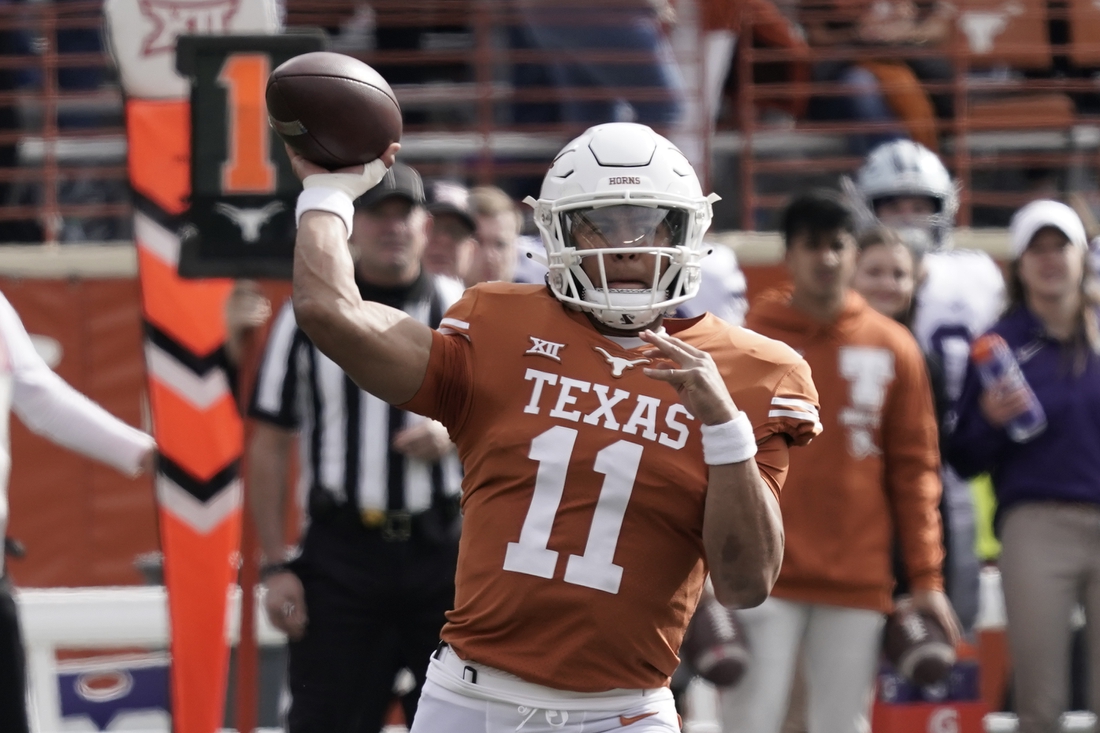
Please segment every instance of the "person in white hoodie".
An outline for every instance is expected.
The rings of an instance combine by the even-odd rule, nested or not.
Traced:
[[[7,487],[12,459],[10,444],[10,415],[13,410],[28,428],[58,444],[106,464],[131,477],[152,469],[156,445],[151,436],[121,421],[77,391],[51,370],[35,349],[17,313],[4,296],[0,293],[0,537],[5,536],[8,517]],[[6,733],[27,733],[29,727],[25,704],[25,656],[11,581],[3,567],[3,556],[0,552],[0,667],[0,729]]]

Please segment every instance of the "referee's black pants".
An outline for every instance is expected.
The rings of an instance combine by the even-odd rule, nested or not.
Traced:
[[[13,597],[13,587],[7,575],[0,577],[0,730],[4,733],[28,733],[29,727],[26,706],[26,682],[25,653],[22,640],[16,604]]]
[[[383,727],[396,674],[406,666],[415,676],[416,687],[402,698],[406,719],[411,726],[431,655],[437,646],[446,611],[453,608],[458,539],[426,539],[415,532],[408,540],[386,540],[380,531],[365,528],[357,519],[332,521],[314,520],[307,531],[301,557],[292,564],[305,589],[308,623],[304,637],[288,646],[288,685],[292,701],[287,720],[288,733],[377,733]]]

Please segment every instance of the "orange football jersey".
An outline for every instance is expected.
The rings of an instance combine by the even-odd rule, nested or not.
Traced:
[[[578,692],[664,687],[678,662],[677,651],[706,575],[702,531],[708,471],[703,460],[698,421],[690,415],[671,386],[643,375],[643,349],[627,349],[597,332],[583,314],[567,310],[543,286],[490,284],[473,287],[447,314],[434,336],[429,367],[419,392],[403,407],[439,420],[449,428],[466,470],[462,501],[464,519],[456,583],[456,601],[442,635],[461,657],[512,673],[529,682]],[[760,450],[757,457],[764,479],[778,492],[787,468],[787,445],[807,443],[818,430],[817,397],[806,362],[787,346],[706,315],[695,319],[665,321],[668,332],[712,354],[738,407],[749,415]]]
[[[792,601],[889,612],[893,607],[893,546],[898,545],[912,589],[943,590],[943,537],[940,514],[941,487],[937,427],[924,358],[915,339],[904,326],[872,309],[855,291],[849,291],[840,314],[828,324],[792,306],[790,287],[765,292],[754,304],[748,321],[754,329],[792,345],[811,363],[816,383],[821,390],[822,422],[827,426],[821,438],[800,454],[792,466],[781,506],[786,533],[783,565],[772,595]]]

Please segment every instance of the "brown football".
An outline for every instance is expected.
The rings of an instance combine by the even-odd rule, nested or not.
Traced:
[[[695,613],[690,622],[681,646],[680,654],[682,659],[704,679],[717,686],[724,687],[735,686],[743,676],[750,662],[750,654],[742,628],[735,611],[722,606],[709,591],[703,594]]]
[[[884,633],[883,644],[886,657],[898,672],[909,681],[924,686],[945,680],[956,660],[956,654],[945,630],[935,617],[928,613],[908,606],[901,606],[887,617]]]
[[[393,91],[383,77],[368,65],[347,55],[330,52],[311,52],[291,58],[276,68],[269,77],[266,90],[266,101],[270,124],[285,141],[305,158],[325,168],[334,169],[375,161],[392,143],[399,141],[402,131],[401,111]]]

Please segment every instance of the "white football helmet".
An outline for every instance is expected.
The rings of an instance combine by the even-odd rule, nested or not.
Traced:
[[[628,331],[638,330],[696,295],[700,284],[700,259],[708,253],[701,241],[710,223],[716,195],[704,196],[695,172],[678,147],[646,126],[632,123],[611,123],[594,126],[564,147],[545,176],[538,201],[528,197],[547,252],[548,284],[554,295],[565,304],[590,313],[605,326]],[[656,254],[651,286],[643,290],[611,289],[608,285],[604,256],[637,254]],[[575,236],[583,231],[586,239],[602,239],[606,247],[578,249]],[[595,283],[580,265],[588,257],[596,258],[599,275]]]
[[[908,227],[926,233],[931,249],[938,250],[947,247],[959,203],[957,185],[952,179],[938,156],[923,145],[909,140],[895,140],[878,146],[871,152],[858,172],[854,183],[849,177],[842,177],[842,185],[856,211],[861,226],[882,224],[875,213],[876,204],[885,199],[902,196],[919,196],[931,198],[936,204],[936,212],[918,221],[909,222]],[[908,226],[892,224],[891,227],[904,231]],[[920,239],[914,231],[914,236],[906,239]]]

